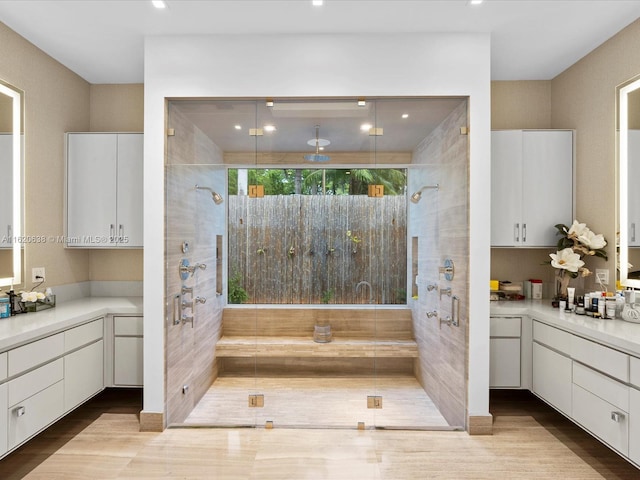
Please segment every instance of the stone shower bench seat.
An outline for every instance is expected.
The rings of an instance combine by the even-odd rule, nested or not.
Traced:
[[[327,357],[350,358],[372,358],[376,357],[395,358],[418,358],[418,352],[417,343],[413,340],[400,339],[396,340],[379,340],[359,338],[334,338],[330,343],[315,343],[312,337],[274,337],[262,336],[254,337],[224,336],[216,343],[216,357],[310,357],[323,358]]]

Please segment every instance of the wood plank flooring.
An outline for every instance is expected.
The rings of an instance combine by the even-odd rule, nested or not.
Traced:
[[[211,428],[169,429],[162,433],[138,433],[138,414],[142,406],[140,392],[135,390],[107,390],[0,462],[0,479],[11,480],[24,478],[53,480],[62,479],[304,479],[462,479],[627,480],[640,478],[640,471],[631,465],[527,392],[492,392],[491,409],[495,417],[494,436],[469,436],[465,432],[325,429],[276,429],[251,428],[231,429]]]

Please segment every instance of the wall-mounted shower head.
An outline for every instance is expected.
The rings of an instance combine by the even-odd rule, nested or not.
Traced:
[[[410,196],[410,201],[415,204],[416,204],[420,201],[422,194],[422,192],[426,189],[434,189],[438,190],[439,188],[439,184],[434,184],[436,185],[429,185],[421,187],[421,188]]]
[[[222,196],[218,193],[214,191],[210,188],[208,187],[200,186],[196,184],[195,187],[196,190],[206,190],[210,192],[213,200],[216,205],[220,205],[224,201]]]

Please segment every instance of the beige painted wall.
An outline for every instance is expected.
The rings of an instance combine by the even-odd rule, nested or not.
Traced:
[[[64,176],[64,133],[71,131],[143,131],[143,85],[92,85],[59,63],[0,22],[0,78],[25,91],[25,236],[63,236]],[[28,280],[32,267],[45,267],[48,287],[90,280],[142,280],[142,250],[115,251],[111,250],[65,250],[62,242],[48,241],[44,243],[27,245],[25,259]],[[30,289],[32,285],[29,280],[25,286]]]
[[[615,273],[615,254],[614,243],[616,232],[616,206],[615,175],[616,171],[615,142],[615,98],[617,86],[640,73],[640,51],[637,47],[640,43],[640,20],[637,20],[561,74],[552,81],[552,128],[576,128],[577,182],[576,196],[577,206],[577,218],[598,233],[603,233],[610,244],[608,248],[609,262],[597,261],[589,263],[595,268],[608,268],[612,277]]]
[[[90,122],[89,131],[96,132],[143,132],[144,115],[143,84],[120,84],[116,85],[90,85]],[[89,258],[89,280],[108,280],[139,281],[143,279],[143,249],[121,250],[91,250]]]
[[[24,234],[29,235],[62,236],[63,230],[64,132],[69,131],[86,131],[89,127],[89,109],[90,87],[86,81],[50,57],[0,22],[0,78],[25,92],[25,196],[26,209]],[[89,280],[89,253],[85,251],[73,251],[65,250],[62,243],[47,242],[39,244],[31,244],[26,247],[26,277],[30,279],[31,266],[46,267],[47,285],[57,285]],[[31,288],[30,280],[25,287]]]
[[[612,279],[615,272],[616,199],[615,96],[617,86],[640,73],[640,51],[634,47],[640,44],[640,21],[636,21],[552,80],[535,82],[492,82],[492,128],[567,128],[576,129],[576,217],[597,233],[603,233],[610,244],[608,248],[609,260],[589,259],[589,268],[609,268]],[[549,283],[553,278],[553,269],[540,264],[548,259],[548,254],[554,250],[534,249],[494,249],[492,251],[491,278],[521,281],[530,278],[541,278]],[[584,280],[584,289],[594,289],[593,276]]]

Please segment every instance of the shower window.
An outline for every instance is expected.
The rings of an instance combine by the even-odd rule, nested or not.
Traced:
[[[228,217],[229,253],[229,278],[237,282],[230,291],[230,303],[234,303],[237,287],[244,288],[248,298],[244,303],[271,304],[406,304],[406,245],[406,169],[349,168],[333,169],[316,168],[312,169],[229,169],[229,212]],[[363,279],[370,279],[370,289],[354,288]],[[256,186],[262,187],[260,195],[253,195]]]

